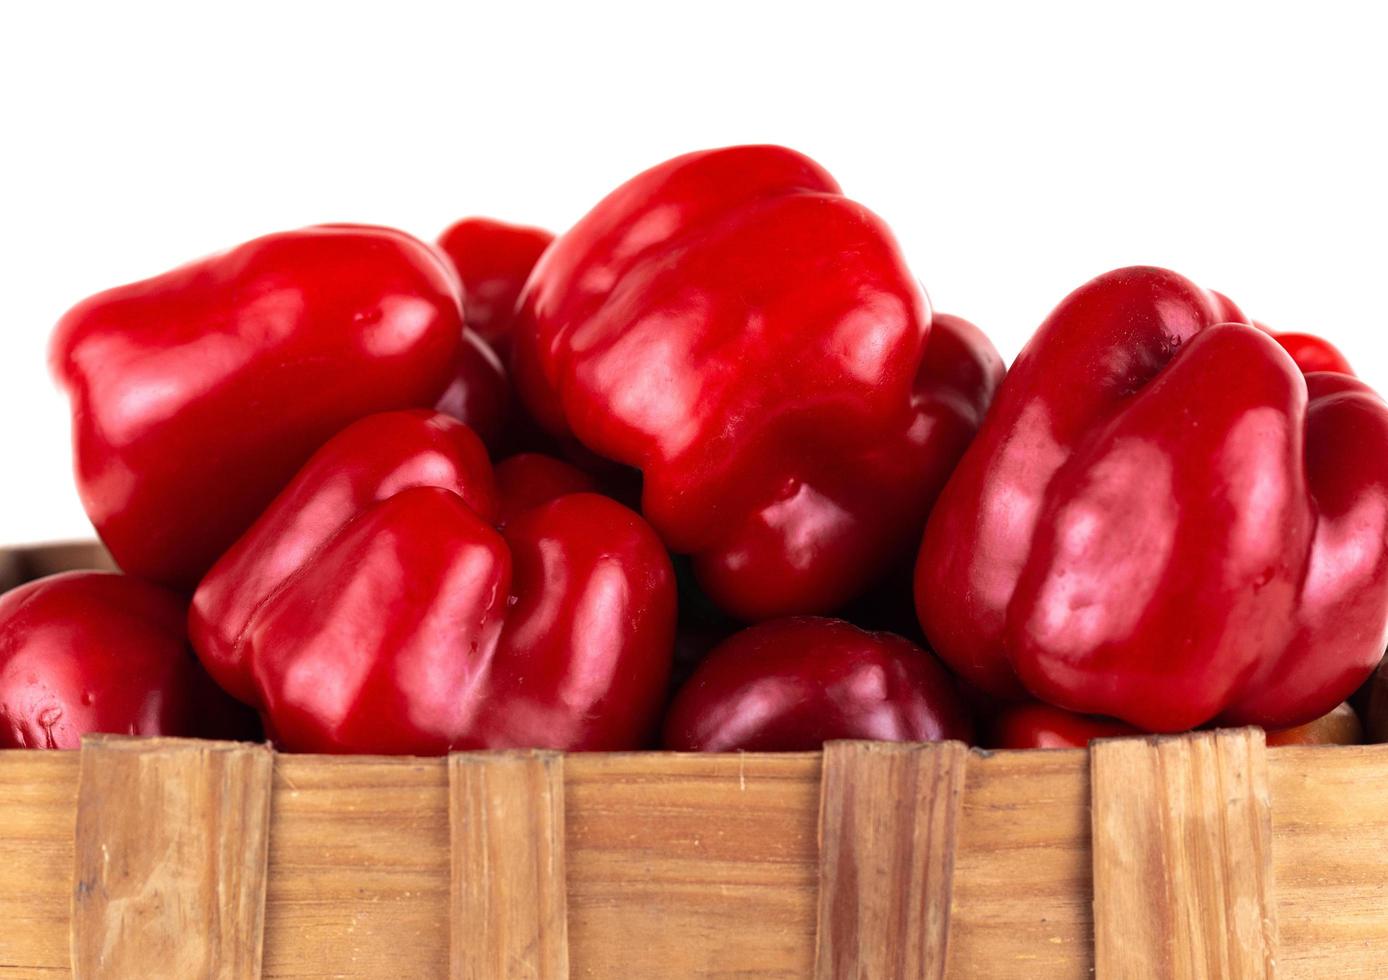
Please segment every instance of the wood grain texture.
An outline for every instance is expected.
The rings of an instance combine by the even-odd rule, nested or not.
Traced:
[[[567,756],[565,763],[570,963],[572,976],[587,978],[805,977],[812,973],[817,913],[819,754],[696,756],[635,754]],[[447,768],[443,760],[275,756],[263,974],[278,979],[445,977],[449,960],[449,841]],[[960,821],[947,975],[952,978],[1085,978],[1093,975],[1087,753],[1075,750],[970,754]],[[1270,749],[1268,755],[1280,952],[1277,971],[1284,978],[1388,978],[1388,745]],[[75,752],[0,751],[0,978],[67,977],[78,759]]]
[[[1329,977],[1380,980],[1388,975],[1388,745],[1331,747],[1286,747],[1269,751],[1272,809],[1274,880],[1276,886],[1280,948],[1277,965],[1279,977],[1312,980]]]
[[[71,934],[72,969],[76,978],[165,977],[249,980],[260,977],[270,809],[272,755],[268,747],[207,741],[88,736],[81,749],[76,818]]]
[[[448,970],[449,866],[448,775],[443,759],[277,755],[275,764],[264,966],[265,977],[322,980],[345,977],[387,980],[445,977]]]
[[[662,755],[650,754],[572,755],[566,761],[570,962],[572,976],[601,980],[617,977],[681,980],[694,977],[802,979],[812,973],[815,937],[820,756],[816,754]]]
[[[1096,969],[1100,976],[1118,978],[1273,977],[1277,945],[1268,771],[1262,730],[1254,728],[1142,739],[1101,740],[1091,746]]]
[[[0,752],[0,977],[30,980],[36,977],[65,976],[70,974],[69,929],[74,853],[73,832],[77,798],[78,752],[9,750]]]
[[[1093,975],[1092,885],[1088,753],[1083,750],[972,752],[969,757],[956,857],[948,976],[955,978],[989,977],[993,980],[1035,980],[1039,978],[1085,978]]]
[[[566,894],[564,758],[559,752],[458,753],[449,757],[451,852],[451,912],[450,975],[456,980],[567,980],[569,973]]]
[[[819,980],[891,980],[944,976],[947,957],[957,824],[965,778],[967,747],[957,742],[917,745],[870,742],[835,742],[825,745],[820,808],[820,864],[815,975]]]

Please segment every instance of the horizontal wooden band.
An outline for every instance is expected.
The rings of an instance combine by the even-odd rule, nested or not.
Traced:
[[[638,977],[653,980],[748,976],[793,980],[813,975],[818,908],[821,754],[680,755],[584,753],[564,759],[569,957],[574,977]],[[448,976],[451,921],[449,766],[445,759],[275,756],[263,976],[280,980],[345,976],[387,979]],[[970,752],[954,874],[947,977],[1023,980],[1095,977],[1090,757],[1084,750]],[[1388,977],[1388,745],[1269,748],[1266,755],[1271,792],[1278,973],[1282,978]],[[79,752],[13,750],[0,755],[0,980],[65,977],[70,974],[75,817],[80,769]]]

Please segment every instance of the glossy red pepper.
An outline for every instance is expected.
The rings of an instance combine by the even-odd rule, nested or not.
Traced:
[[[51,347],[54,367],[72,399],[78,485],[87,512],[120,566],[131,574],[190,589],[323,441],[357,418],[380,410],[433,406],[456,375],[463,324],[457,282],[431,247],[395,230],[360,226],[324,226],[267,236],[160,276],[97,294],[64,315]]]
[[[834,180],[812,160],[784,148],[751,146],[687,154],[656,167],[623,184],[545,251],[525,287],[515,329],[512,378],[531,413],[555,435],[571,434],[591,450],[643,472],[643,512],[673,551],[692,555],[700,585],[719,606],[746,620],[832,610],[869,588],[914,541],[936,494],[974,431],[1002,372],[1001,360],[980,332],[956,318],[935,317],[884,223],[843,195]]]
[[[252,721],[211,682],[189,650],[185,629],[186,605],[177,595],[145,582],[119,574],[103,572],[68,572],[29,582],[0,596],[0,748],[78,749],[82,735],[96,733],[147,735],[238,737],[253,736]]]
[[[490,450],[496,451],[509,445],[510,431],[516,419],[516,405],[507,374],[498,355],[471,330],[464,329],[454,363],[454,371],[448,386],[434,406],[437,410],[466,424],[476,432]]]
[[[537,228],[511,224],[483,217],[469,217],[456,222],[439,236],[438,245],[457,273],[463,287],[465,320],[469,329],[490,345],[504,360],[508,358],[515,311],[523,285],[540,256],[555,237],[551,232]]]
[[[520,453],[499,462],[494,470],[500,506],[495,520],[498,527],[503,527],[517,514],[563,495],[574,493],[599,493],[600,488],[598,480],[590,474],[564,461],[538,453]]]
[[[1003,707],[989,724],[987,747],[998,749],[1035,749],[1085,748],[1093,739],[1141,735],[1140,730],[1118,721],[1079,714],[1041,703],[1021,703]]]
[[[972,740],[972,723],[951,677],[931,655],[898,635],[865,632],[844,621],[815,617],[796,617],[759,624],[736,633],[712,651],[678,693],[666,716],[664,747],[679,751],[815,751],[828,739],[858,739],[894,741]]]
[[[438,248],[462,285],[466,326],[464,344],[485,347],[496,356],[460,356],[456,378],[436,407],[476,429],[493,454],[539,449],[546,453],[569,448],[544,434],[517,402],[501,365],[509,359],[516,304],[523,286],[537,259],[554,237],[549,231],[477,217],[459,220],[439,237]]]
[[[229,691],[259,707],[276,742],[290,750],[433,755],[460,748],[547,747],[562,749],[627,749],[641,747],[653,731],[670,667],[675,601],[672,570],[658,539],[640,517],[610,499],[585,492],[547,499],[541,490],[523,489],[535,506],[512,512],[499,534],[495,481],[478,438],[461,424],[433,412],[399,412],[365,418],[326,443],[260,518],[209,573],[194,598],[190,632],[206,666]]]
[[[1254,324],[1270,334],[1288,353],[1305,374],[1326,371],[1353,375],[1354,372],[1345,357],[1333,344],[1321,337],[1304,333],[1278,333],[1259,323]]]
[[[996,694],[1016,696],[1026,689],[1043,700],[1082,713],[1112,716],[1151,731],[1180,731],[1214,721],[1279,728],[1310,721],[1348,697],[1378,661],[1388,634],[1388,407],[1367,387],[1343,373],[1302,374],[1285,351],[1223,299],[1166,270],[1134,267],[1107,274],[1076,290],[1052,313],[1013,365],[977,438],[960,463],[931,516],[918,559],[915,599],[925,634],[943,659],[973,683]]]

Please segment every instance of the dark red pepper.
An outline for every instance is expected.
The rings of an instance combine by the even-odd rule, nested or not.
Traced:
[[[643,746],[653,730],[668,678],[675,616],[674,574],[659,540],[640,517],[608,498],[589,493],[566,494],[543,502],[544,493],[527,489],[534,506],[509,512],[499,533],[495,480],[477,436],[458,423],[434,412],[401,412],[365,418],[327,443],[208,575],[193,600],[193,641],[208,667],[229,690],[259,707],[275,740],[290,750],[433,755],[460,748],[632,749]]]
[[[1032,695],[1073,711],[1112,716],[1150,731],[1180,731],[1213,721],[1283,728],[1322,716],[1351,693],[1379,660],[1388,634],[1388,407],[1365,385],[1339,372],[1304,375],[1280,345],[1250,325],[1231,303],[1164,269],[1132,268],[1106,274],[1074,292],[1052,313],[1013,365],[982,428],[935,507],[918,558],[915,600],[926,635],[941,657],[972,683],[1001,696]]]
[[[643,512],[673,551],[692,555],[700,585],[719,606],[744,620],[832,610],[871,587],[911,546],[939,489],[975,429],[1002,372],[1001,360],[980,332],[957,318],[935,317],[885,224],[843,194],[830,176],[810,159],[781,147],[749,146],[689,154],[653,168],[622,185],[544,252],[525,287],[515,329],[513,379],[533,416],[557,436],[572,435],[592,451],[643,472]]]
[[[87,512],[119,565],[131,574],[188,589],[250,524],[315,449],[348,423],[375,411],[434,405],[456,374],[463,323],[457,282],[433,248],[395,230],[342,224],[271,235],[148,280],[106,291],[79,304],[60,323],[52,346],[54,367],[72,398],[78,485]]]
[[[1005,706],[989,723],[988,747],[998,749],[1037,749],[1085,748],[1093,739],[1131,736],[1141,734],[1140,730],[1119,721],[1077,714],[1049,705],[1037,703],[1024,703]]]
[[[1358,715],[1348,703],[1341,703],[1328,713],[1310,722],[1296,727],[1266,732],[1266,743],[1269,747],[1300,745],[1349,745],[1362,743],[1364,739],[1364,728]]]
[[[467,327],[493,348],[505,361],[508,357],[515,310],[523,285],[540,256],[554,238],[552,233],[542,229],[511,224],[483,217],[469,217],[456,222],[440,235],[437,245],[450,261],[463,286],[465,318]]]
[[[556,442],[537,427],[516,400],[500,365],[509,359],[516,306],[521,290],[537,259],[554,237],[548,230],[515,225],[476,216],[458,221],[441,235],[437,245],[462,285],[466,325],[465,344],[472,343],[493,350],[498,357],[462,357],[457,377],[436,408],[466,422],[477,431],[494,454],[538,449],[546,453],[570,449],[567,443]]]
[[[664,732],[665,748],[680,751],[815,751],[828,739],[859,739],[894,741],[972,740],[972,724],[952,678],[930,654],[901,637],[886,633],[869,633],[840,620],[811,617],[796,617],[763,623],[738,632],[714,649],[680,690],[668,712]]]
[[[463,422],[473,429],[493,453],[509,446],[512,434],[510,430],[517,422],[517,408],[507,375],[498,355],[471,330],[464,329],[455,360],[455,369],[449,385],[435,405],[437,410]]]
[[[496,525],[502,528],[518,513],[566,494],[586,492],[591,493],[600,492],[599,482],[595,477],[567,462],[537,453],[521,453],[501,461],[494,467],[499,503]]]
[[[82,735],[94,733],[183,736],[254,737],[253,721],[210,681],[190,651],[186,634],[186,603],[172,592],[127,576],[104,572],[68,572],[29,582],[0,596],[0,748],[78,749]]]

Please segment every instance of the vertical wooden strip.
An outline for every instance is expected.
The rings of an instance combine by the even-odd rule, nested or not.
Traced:
[[[75,843],[75,872],[71,919],[71,959],[76,978],[175,977],[251,980],[260,977],[273,753],[265,746],[192,740],[94,736],[84,740],[80,758]]]
[[[1099,978],[1260,978],[1274,976],[1277,940],[1271,857],[1271,814],[1264,732],[1259,728],[1164,737],[1099,741],[1091,746],[1096,968]]]
[[[453,980],[567,980],[568,962],[563,755],[555,752],[456,753],[449,758],[452,903],[450,959]]]
[[[887,980],[943,977],[946,966],[957,826],[966,771],[967,748],[956,742],[917,745],[865,742],[835,742],[825,745],[820,799],[820,868],[815,976],[820,980]]]

